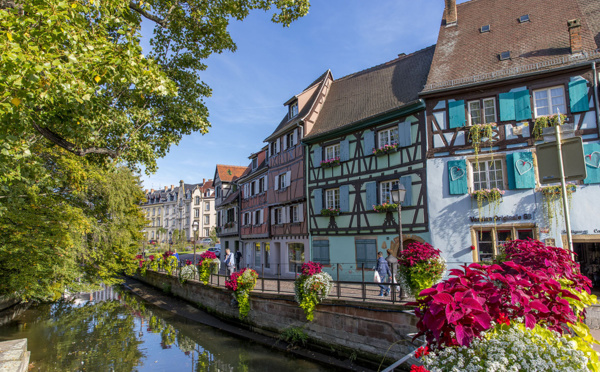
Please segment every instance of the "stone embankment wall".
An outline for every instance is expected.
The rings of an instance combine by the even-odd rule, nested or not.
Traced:
[[[415,349],[407,334],[416,332],[416,316],[401,311],[410,308],[399,305],[327,300],[318,305],[312,322],[307,321],[302,310],[290,295],[253,293],[250,299],[251,308],[248,319],[244,322],[257,332],[281,334],[286,328],[301,327],[311,340],[312,344],[345,355],[363,358],[379,362],[386,353],[388,361],[400,359]],[[232,293],[222,288],[213,287],[194,282],[189,282],[182,285],[175,277],[155,272],[147,271],[146,275],[136,278],[159,289],[169,290],[174,295],[196,304],[200,307],[222,318],[238,322],[238,310],[232,300]]]

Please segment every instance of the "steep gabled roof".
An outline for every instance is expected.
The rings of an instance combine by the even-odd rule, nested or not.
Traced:
[[[216,167],[216,173],[221,181],[222,182],[231,182],[237,179],[242,176],[247,169],[247,166],[240,166],[222,165],[218,164]]]
[[[311,133],[304,138],[308,139],[332,132],[366,119],[401,107],[418,99],[418,94],[425,84],[434,52],[435,45],[398,58],[383,64],[334,80]]]
[[[600,45],[600,1],[596,0],[473,0],[457,5],[457,23],[447,27],[444,19],[440,28],[434,57],[424,93],[445,88],[460,86],[554,67],[560,65],[579,62],[588,57],[571,55],[570,40],[567,20],[582,19],[581,33],[583,50],[593,54]],[[510,59],[500,61],[499,54],[510,50]],[[528,14],[531,21],[520,23],[519,18]],[[481,26],[490,25],[490,32],[480,32]]]

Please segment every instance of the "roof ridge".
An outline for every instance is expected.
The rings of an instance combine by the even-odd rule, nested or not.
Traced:
[[[417,54],[425,51],[436,46],[435,44],[429,46],[415,51],[409,54],[402,55],[392,60],[382,63],[378,65],[367,68],[344,76],[334,80],[334,82],[342,80],[363,74],[375,69],[379,68],[383,66],[390,65],[401,60],[411,57]]]

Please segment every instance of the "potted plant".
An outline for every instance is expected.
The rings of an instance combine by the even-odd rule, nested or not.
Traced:
[[[186,265],[181,269],[179,277],[180,281],[182,284],[190,280],[195,279],[196,273],[197,275],[197,270],[190,260],[186,260]]]
[[[539,139],[542,135],[544,128],[553,127],[564,124],[566,121],[566,115],[562,114],[556,114],[548,116],[542,116],[535,119],[534,126],[533,131],[532,129],[532,134],[535,140]]]
[[[206,251],[200,255],[200,259],[197,265],[198,275],[199,279],[202,283],[207,284],[210,278],[210,274],[217,274],[219,270],[220,266],[220,261],[213,252]]]
[[[399,253],[398,262],[398,270],[397,279],[409,295],[418,297],[421,291],[432,286],[440,280],[446,268],[445,261],[440,255],[441,251],[436,249],[428,243],[415,242],[408,245],[408,247]]]
[[[240,319],[245,319],[248,315],[250,309],[249,296],[250,292],[254,289],[258,278],[258,273],[254,270],[249,268],[245,268],[238,272],[234,272],[226,281],[225,286],[234,292],[233,295],[238,304]]]
[[[310,261],[302,265],[301,270],[301,274],[295,279],[295,300],[303,310],[308,321],[314,320],[314,312],[316,305],[326,299],[333,286],[333,279],[329,274],[322,271],[322,264]]]
[[[399,143],[393,143],[391,144],[387,144],[381,147],[373,149],[373,153],[377,156],[384,155],[393,152],[397,151],[399,147]]]
[[[332,208],[325,208],[321,210],[321,215],[324,216],[338,216],[340,213],[340,209],[338,208],[334,208],[330,207]]]
[[[382,203],[384,204],[377,205],[373,205],[373,210],[379,213],[393,212],[398,210],[398,204],[390,203]]]
[[[320,162],[321,167],[326,168],[334,167],[340,164],[340,159],[339,157],[335,157],[335,158],[324,160]]]

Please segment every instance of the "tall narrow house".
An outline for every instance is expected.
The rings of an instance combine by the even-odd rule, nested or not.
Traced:
[[[247,167],[239,166],[221,165],[217,165],[214,178],[215,198],[215,207],[217,214],[217,224],[216,228],[223,252],[228,247],[232,252],[236,252],[241,249],[240,245],[239,228],[239,190],[236,181],[247,171]]]

